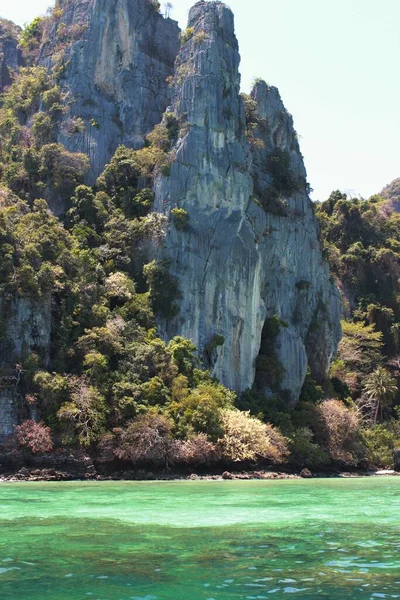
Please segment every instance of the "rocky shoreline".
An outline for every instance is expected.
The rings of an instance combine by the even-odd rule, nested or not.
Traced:
[[[230,471],[215,467],[211,470],[188,468],[183,470],[140,468],[134,469],[130,466],[117,468],[94,461],[89,455],[78,456],[70,455],[50,455],[42,457],[30,457],[28,461],[21,456],[3,455],[0,459],[0,482],[28,482],[97,481],[186,481],[277,480],[323,478],[343,478],[377,476],[400,476],[400,472],[389,470],[367,470],[355,469],[348,471],[338,469],[321,472],[312,472],[308,469],[294,470],[270,467],[262,468],[258,466],[241,468],[233,466]]]

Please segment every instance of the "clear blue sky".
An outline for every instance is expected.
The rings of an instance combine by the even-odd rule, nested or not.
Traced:
[[[398,74],[400,53],[400,0],[229,0],[229,4],[235,13],[237,34],[242,58],[241,69],[243,91],[249,91],[253,77],[260,77],[279,88],[286,107],[293,114],[315,199],[325,199],[332,189],[348,190],[366,197],[378,191],[393,179],[400,176],[400,78]],[[0,15],[22,25],[47,9],[50,0],[14,0],[0,7]],[[192,0],[175,0],[172,15],[184,27]]]

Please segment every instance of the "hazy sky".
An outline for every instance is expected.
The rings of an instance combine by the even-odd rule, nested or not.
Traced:
[[[349,190],[366,197],[378,191],[393,179],[400,176],[399,146],[400,142],[400,78],[398,74],[400,54],[400,0],[229,0],[229,4],[235,13],[237,34],[242,58],[241,67],[243,91],[249,91],[253,77],[260,77],[279,88],[286,107],[293,115],[315,199],[325,199],[333,189]],[[47,0],[0,0],[0,15],[23,25],[39,14],[43,14],[51,2]],[[171,17],[179,21],[182,28],[186,26],[187,12],[193,2],[189,0],[175,0]]]

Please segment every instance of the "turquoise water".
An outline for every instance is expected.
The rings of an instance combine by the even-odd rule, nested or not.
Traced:
[[[28,483],[0,484],[0,600],[196,600],[271,599],[294,598],[304,600],[327,598],[333,600],[400,598],[400,479],[393,478],[348,480],[195,482],[176,482]]]

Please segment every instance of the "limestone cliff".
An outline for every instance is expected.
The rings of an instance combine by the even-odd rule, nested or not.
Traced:
[[[281,390],[286,390],[291,400],[297,400],[309,364],[318,380],[323,381],[340,336],[340,302],[338,292],[330,281],[328,266],[323,260],[318,240],[318,227],[307,192],[304,167],[291,119],[284,107],[276,89],[258,83],[252,93],[256,114],[251,153],[246,133],[246,124],[243,103],[239,95],[238,46],[234,31],[233,16],[229,8],[220,2],[198,2],[190,12],[188,26],[189,38],[177,59],[170,111],[174,112],[182,126],[169,176],[160,176],[156,183],[156,210],[170,215],[171,221],[162,256],[170,258],[170,270],[178,278],[182,293],[179,316],[162,324],[166,338],[180,334],[192,339],[219,379],[226,385],[240,391],[254,384],[264,325],[277,314],[282,322],[276,339],[269,339],[268,357],[281,362],[284,370],[278,383]],[[270,156],[288,162],[285,167],[297,183],[287,190],[273,190],[271,206],[262,202],[259,197],[277,185],[267,163]],[[171,210],[183,207],[189,219],[186,229],[176,228]],[[276,386],[266,376],[258,378],[264,392]]]
[[[13,23],[4,19],[0,19],[0,92],[12,82],[12,74],[18,70],[20,66],[23,66],[23,59],[21,51],[18,47],[21,29]]]
[[[27,413],[28,407],[22,398],[18,384],[22,375],[21,363],[27,359],[32,353],[36,353],[43,357],[45,365],[47,363],[50,348],[51,328],[51,297],[42,298],[36,301],[28,298],[16,297],[10,302],[0,301],[1,314],[5,324],[0,340],[0,440],[13,432],[14,425],[18,423],[23,416],[29,416]]]
[[[93,183],[120,144],[139,149],[147,133],[172,112],[180,129],[170,153],[170,167],[159,172],[154,181],[154,211],[164,215],[169,223],[163,243],[154,245],[149,254],[156,259],[168,259],[170,273],[178,279],[181,294],[178,316],[158,322],[162,334],[167,340],[179,334],[193,340],[203,361],[224,384],[240,392],[253,386],[264,393],[285,392],[289,403],[297,401],[309,365],[317,381],[323,384],[340,336],[340,299],[321,253],[318,228],[306,183],[306,174],[291,117],[284,108],[277,90],[259,81],[249,97],[240,96],[239,54],[232,11],[220,1],[198,2],[191,11],[180,51],[178,24],[161,16],[152,0],[61,0],[46,26],[46,39],[41,48],[39,63],[54,71],[61,87],[68,110],[62,115],[57,138],[68,150],[88,153],[90,160],[89,182]],[[51,328],[51,301],[41,307],[15,300],[10,312],[3,349],[9,371],[26,351],[49,353]],[[12,423],[14,399],[8,386],[0,400],[0,414],[8,414],[7,423]],[[176,215],[185,215],[183,223]]]
[[[164,19],[150,0],[63,0],[55,14],[48,39],[41,48],[39,63],[56,69],[60,75],[60,84],[66,93],[69,109],[61,124],[58,139],[68,150],[88,153],[91,165],[89,180],[93,183],[120,143],[137,148],[143,145],[144,136],[159,122],[169,102],[166,78],[172,74],[174,62],[179,48],[179,29],[177,23],[169,19]]]

